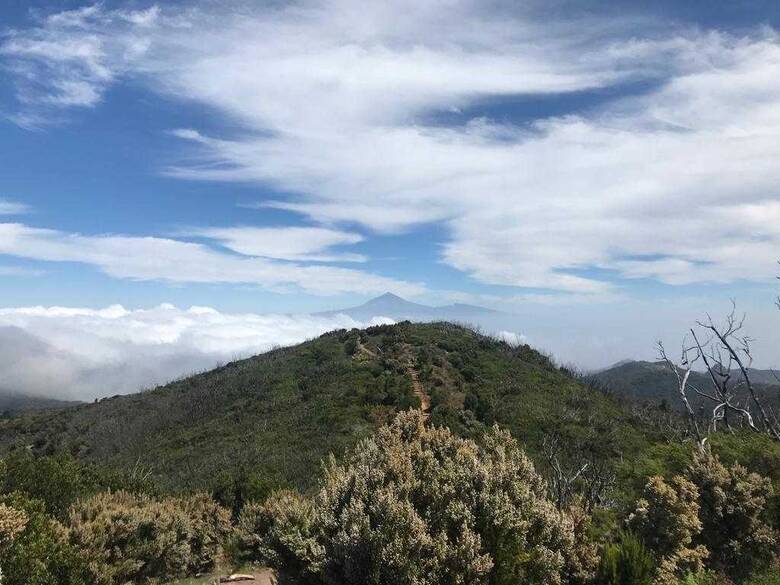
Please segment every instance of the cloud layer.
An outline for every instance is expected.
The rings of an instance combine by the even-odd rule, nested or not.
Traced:
[[[167,304],[148,310],[129,310],[116,305],[101,310],[57,307],[0,308],[0,390],[67,399],[89,400],[96,397],[134,392],[241,357],[252,355],[274,347],[295,344],[333,329],[359,327],[389,321],[379,318],[367,323],[357,322],[343,315],[327,317],[222,313],[206,307],[194,307],[184,310]]]
[[[623,280],[650,279],[673,285],[772,278],[780,242],[780,74],[780,36],[769,27],[736,35],[721,31],[689,30],[643,19],[571,20],[539,16],[539,11],[473,1],[398,2],[321,0],[259,6],[238,3],[204,4],[199,8],[153,7],[140,11],[110,10],[98,5],[48,16],[32,28],[11,33],[0,50],[16,75],[21,114],[29,122],[74,106],[95,106],[110,85],[128,78],[175,99],[205,104],[242,130],[239,136],[208,135],[193,127],[174,131],[190,148],[189,155],[166,173],[183,178],[268,183],[292,195],[259,205],[291,210],[318,224],[359,224],[372,232],[398,232],[433,221],[447,227],[441,260],[484,283],[592,294],[608,292]],[[206,233],[238,252],[291,260],[363,260],[362,256],[324,253],[330,245],[352,242],[343,230],[330,228],[325,239],[275,239],[270,232],[231,229]],[[522,121],[491,119],[485,103],[579,92],[632,85],[643,87],[570,113]],[[178,264],[181,245],[150,238],[148,244]],[[123,270],[99,259],[96,263],[112,274],[147,278],[147,269]],[[254,260],[226,270],[228,282],[236,272],[263,272],[263,265]],[[349,280],[357,273],[335,272],[329,275]]]

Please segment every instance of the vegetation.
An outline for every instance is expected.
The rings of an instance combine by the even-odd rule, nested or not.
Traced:
[[[705,441],[694,440],[685,419],[670,411],[654,419],[646,410],[629,407],[526,346],[514,347],[451,324],[404,324],[336,332],[302,345],[243,361],[136,396],[119,397],[56,412],[37,413],[0,421],[0,566],[4,585],[111,585],[163,583],[249,562],[278,568],[281,582],[305,585],[349,583],[634,585],[778,584],[780,444],[773,435],[734,425],[729,432],[707,432]]]
[[[353,585],[389,583],[407,584],[570,583],[587,581],[595,563],[595,550],[577,536],[581,527],[573,517],[559,510],[547,499],[544,482],[510,434],[495,428],[484,435],[479,443],[454,436],[448,429],[425,427],[423,413],[413,411],[401,414],[391,425],[380,430],[376,436],[361,443],[342,465],[331,459],[326,468],[319,492],[310,500],[285,494],[267,503],[265,520],[255,525],[269,558],[295,582]]]
[[[314,485],[319,464],[332,453],[339,457],[401,411],[421,405],[413,389],[413,374],[431,398],[430,418],[433,424],[445,425],[461,436],[477,437],[496,421],[521,441],[531,458],[542,458],[544,437],[554,433],[589,457],[616,460],[637,455],[654,431],[600,392],[585,385],[527,346],[512,347],[459,326],[444,323],[416,324],[407,323],[358,331],[337,331],[298,346],[276,350],[140,394],[110,398],[56,412],[36,413],[0,422],[0,452],[31,444],[36,454],[68,453],[80,460],[149,478],[166,490],[207,490],[217,492],[222,503],[230,508],[283,487],[306,489]]]
[[[101,585],[110,585],[116,583],[141,583],[201,573],[209,570],[222,558],[224,545],[232,531],[229,512],[204,495],[158,499],[121,492],[106,492],[76,503],[71,507],[68,526],[68,541],[86,556],[93,583]]]

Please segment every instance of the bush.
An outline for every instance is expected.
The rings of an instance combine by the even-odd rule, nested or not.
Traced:
[[[153,582],[160,579],[168,579],[209,571],[221,557],[223,545],[231,533],[229,512],[204,495],[156,500],[149,497],[118,492],[100,494],[88,500],[78,502],[70,510],[70,542],[86,553],[89,559],[89,567],[95,582],[100,584]]]
[[[710,552],[710,567],[739,579],[755,571],[768,567],[774,556],[778,543],[778,535],[766,521],[766,506],[773,493],[769,479],[750,473],[743,467],[736,464],[727,469],[714,454],[698,454],[685,474],[697,486],[700,497],[700,508],[699,515],[702,525],[700,540]]]
[[[681,476],[676,476],[668,482],[658,475],[648,480],[644,492],[644,496],[637,504],[637,508],[629,519],[630,526],[654,554],[657,565],[655,581],[659,583],[673,583],[690,573],[700,573],[704,567],[703,562],[707,555],[707,549],[703,546],[694,544],[694,538],[700,533],[702,526],[699,516],[698,491],[695,485]]]
[[[238,529],[239,537],[245,560],[256,561],[284,569],[285,573],[295,575],[297,584],[316,583],[324,551],[314,537],[315,513],[313,502],[292,491],[281,491],[274,494],[264,503],[253,502],[245,506],[240,518]]]
[[[336,585],[393,583],[424,585],[442,584],[571,583],[590,578],[595,561],[593,548],[582,542],[583,520],[558,511],[546,497],[544,481],[510,435],[496,428],[484,435],[481,444],[456,437],[446,428],[426,428],[423,413],[413,411],[400,414],[392,425],[380,429],[374,437],[361,443],[342,465],[330,460],[319,492],[311,502],[291,494],[280,495],[255,510],[255,520],[246,520],[249,531],[259,536],[256,547],[276,566],[285,568],[292,579]]]
[[[45,513],[45,504],[40,500],[32,499],[19,492],[3,496],[0,506],[4,518],[0,521],[3,526],[3,544],[0,548],[0,571],[3,585],[93,585],[85,561],[78,549],[67,543],[67,530],[58,522]]]
[[[47,513],[62,521],[66,519],[70,505],[79,499],[104,491],[120,488],[129,491],[150,491],[154,486],[143,480],[130,475],[82,463],[67,453],[59,453],[49,456],[37,456],[26,449],[16,449],[7,455],[0,463],[0,492],[5,493],[22,492],[32,498],[43,502]]]
[[[600,585],[650,585],[653,579],[655,564],[653,558],[641,541],[631,533],[627,532],[621,534],[617,543],[606,547],[603,553],[598,569],[596,582]]]

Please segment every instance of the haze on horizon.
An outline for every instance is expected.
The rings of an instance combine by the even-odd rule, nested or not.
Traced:
[[[296,343],[334,328],[361,327],[393,317],[379,314],[363,319],[314,313],[353,306],[387,292],[433,307],[461,302],[503,311],[500,322],[475,317],[475,324],[516,336],[564,361],[592,369],[626,358],[653,359],[656,339],[674,348],[695,318],[727,313],[732,297],[747,315],[746,332],[755,339],[756,367],[778,366],[771,351],[780,346],[777,308],[780,242],[780,5],[766,1],[628,3],[617,14],[608,2],[507,2],[310,0],[270,3],[241,0],[158,3],[142,0],[6,2],[0,9],[0,380],[0,390],[87,397],[126,392],[277,345]]]

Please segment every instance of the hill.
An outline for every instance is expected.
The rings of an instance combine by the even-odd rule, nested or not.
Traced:
[[[663,362],[653,362],[624,360],[606,369],[591,374],[592,379],[620,398],[628,398],[637,402],[657,405],[663,403],[675,410],[682,410],[682,405],[679,399],[677,383],[674,375]],[[751,379],[762,394],[771,402],[777,404],[780,389],[772,371],[768,370],[750,369]],[[701,389],[708,389],[711,381],[704,372],[691,372],[690,384]],[[710,403],[691,392],[689,398],[696,408]]]
[[[25,412],[42,410],[59,409],[81,404],[77,401],[65,401],[52,398],[35,396],[20,393],[0,391],[0,417],[6,418],[18,415]]]
[[[227,477],[247,477],[266,486],[285,485],[307,488],[317,474],[321,460],[330,453],[339,454],[391,418],[399,410],[425,405],[433,422],[450,426],[457,434],[472,435],[497,421],[511,430],[537,458],[545,435],[562,436],[565,443],[616,457],[632,454],[645,439],[639,424],[608,397],[584,385],[528,346],[513,347],[462,327],[444,323],[414,324],[406,322],[360,330],[339,330],[296,346],[276,350],[138,394],[114,397],[59,411],[28,415],[0,422],[0,450],[23,444],[42,454],[66,450],[84,460],[126,470],[145,470],[165,489],[212,487]]]

